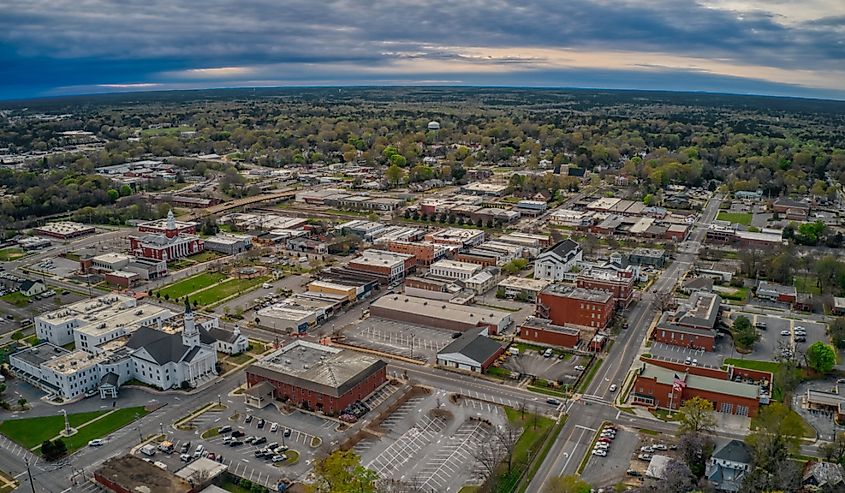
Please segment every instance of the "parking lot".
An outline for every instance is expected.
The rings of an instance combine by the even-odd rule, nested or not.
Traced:
[[[781,349],[785,346],[794,346],[798,352],[802,352],[815,342],[820,341],[826,341],[826,327],[823,323],[783,318],[771,315],[761,315],[742,313],[738,313],[734,316],[744,315],[754,324],[761,323],[766,323],[766,330],[758,330],[761,338],[754,346],[752,353],[745,355],[745,359],[764,360],[772,360],[779,356]],[[792,337],[788,335],[781,335],[782,331],[793,331],[797,327],[803,327],[807,333],[805,342],[793,342]]]
[[[358,442],[353,449],[362,456],[362,464],[378,473],[380,477],[406,483],[416,491],[433,492],[456,492],[468,483],[479,483],[482,478],[474,454],[479,447],[488,442],[493,427],[506,423],[506,418],[499,405],[466,398],[458,399],[455,403],[444,390],[429,394],[413,395],[381,422],[378,428],[386,434],[382,439],[366,438]]]
[[[732,346],[730,338],[723,336],[717,340],[716,350],[712,352],[671,345],[654,341],[649,349],[650,352],[655,358],[665,360],[683,363],[689,359],[690,363],[699,366],[720,368],[725,357],[730,357]]]
[[[582,479],[595,486],[608,486],[618,483],[626,478],[626,472],[630,467],[631,456],[638,448],[639,439],[637,432],[619,428],[616,435],[610,444],[605,457],[593,455],[590,449],[586,451],[591,455],[582,474]]]
[[[344,334],[350,344],[411,358],[433,362],[438,351],[453,341],[453,332],[445,331],[383,319],[370,317],[360,321],[345,329]]]
[[[564,359],[560,359],[558,352],[547,358],[535,350],[521,350],[519,354],[508,354],[507,358],[502,365],[505,368],[523,375],[529,375],[551,381],[560,382],[564,385],[573,385],[582,371],[575,368],[578,366],[587,366],[589,358],[566,353]]]
[[[80,270],[80,266],[79,262],[66,258],[56,256],[58,257],[47,258],[29,267],[40,272],[44,272],[48,275],[67,279],[72,278],[74,274]]]
[[[229,406],[223,410],[210,410],[191,420],[194,429],[190,431],[178,430],[171,428],[164,430],[169,440],[173,441],[177,450],[186,442],[191,441],[191,454],[200,443],[209,452],[223,456],[223,461],[234,474],[271,487],[282,477],[294,479],[304,476],[309,470],[318,451],[325,452],[339,443],[342,434],[338,429],[339,422],[297,410],[289,414],[280,413],[273,405],[260,410],[246,407],[240,399],[235,398],[224,401]],[[229,426],[245,435],[240,440],[249,437],[263,438],[267,441],[258,445],[246,443],[232,447],[223,442],[228,433],[203,439],[201,434],[217,428]],[[267,458],[256,458],[255,451],[274,443],[299,453],[298,461],[284,461],[274,464]],[[179,452],[170,455],[158,454],[167,459],[168,468],[183,466]],[[266,421],[261,429],[257,426],[262,417]],[[278,424],[277,431],[271,431],[273,422]],[[249,423],[245,422],[247,415],[253,416]],[[236,420],[230,419],[237,414]]]

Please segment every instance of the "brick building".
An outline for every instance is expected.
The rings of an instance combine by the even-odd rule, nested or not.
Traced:
[[[625,307],[632,301],[634,290],[634,272],[631,270],[621,270],[610,268],[599,268],[595,267],[584,271],[579,274],[576,279],[576,286],[580,288],[603,291],[607,292],[611,294],[616,305],[620,309]]]
[[[528,317],[518,329],[518,337],[521,339],[548,345],[571,348],[576,347],[580,340],[580,329],[573,327],[569,327],[553,324],[550,320],[533,317]]]
[[[664,313],[652,332],[651,339],[667,344],[709,351],[713,351],[716,343],[716,325],[721,309],[721,299],[717,294],[699,291],[692,294],[689,305],[681,307],[674,313]]]
[[[613,315],[615,304],[613,295],[608,292],[569,287],[561,285],[551,285],[542,291],[538,296],[536,313],[538,317],[549,319],[553,323],[557,325],[564,325],[571,324],[597,328],[603,328],[607,326]]]
[[[441,245],[427,242],[418,242],[392,241],[387,244],[388,251],[396,253],[409,254],[414,256],[416,261],[416,265],[428,266],[446,257],[449,250]]]
[[[356,401],[364,399],[386,381],[386,363],[382,360],[363,354],[299,340],[283,347],[247,368],[246,375],[248,387],[252,387],[262,382],[268,382],[272,385],[275,398],[309,409],[321,411],[328,414],[337,414]]]
[[[477,327],[487,327],[490,334],[494,335],[499,333],[511,325],[512,321],[512,312],[481,306],[462,305],[445,301],[429,299],[405,295],[387,294],[371,304],[369,308],[371,316],[453,331],[464,331]]]
[[[699,397],[712,402],[716,411],[722,413],[753,417],[758,413],[761,396],[760,386],[756,384],[743,383],[680,372],[646,363],[637,370],[636,378],[631,393],[633,403],[654,408],[676,410],[688,399]]]
[[[157,234],[150,234],[142,236],[130,236],[130,251],[135,255],[144,258],[168,261],[193,255],[204,251],[204,243],[199,237],[192,235],[179,235],[171,237]]]

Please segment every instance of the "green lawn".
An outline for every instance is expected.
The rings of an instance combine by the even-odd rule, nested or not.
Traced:
[[[488,375],[493,376],[498,378],[507,379],[511,377],[511,371],[507,369],[499,367],[490,366],[486,372]]]
[[[768,361],[752,360],[746,360],[734,358],[727,358],[723,361],[725,365],[730,364],[739,368],[744,368],[761,371],[767,371],[773,373],[773,384],[772,399],[777,400],[782,400],[783,396],[783,391],[777,377],[777,373],[780,368],[780,363]],[[799,374],[801,370],[795,369]]]
[[[801,424],[801,429],[799,434],[796,435],[812,439],[816,437],[815,429],[810,424],[805,421],[803,417],[795,411],[790,409],[789,413],[797,417]],[[759,422],[760,416],[759,414],[751,419],[751,429],[753,430],[759,428]]]
[[[496,491],[505,492],[513,491],[523,471],[529,467],[532,457],[539,452],[544,439],[548,436],[550,431],[555,426],[555,420],[542,416],[536,416],[526,412],[523,420],[521,411],[505,406],[505,412],[510,423],[524,429],[514,448],[513,455],[513,466],[510,476],[505,469],[500,475]]]
[[[207,250],[186,258],[195,262],[200,263],[220,258],[224,256],[223,254],[215,251]]]
[[[251,493],[251,490],[240,485],[236,483],[232,480],[227,477],[221,485],[221,488],[231,493]]]
[[[795,276],[795,284],[797,291],[814,295],[817,295],[821,293],[819,286],[817,284],[817,278],[813,276]]]
[[[119,409],[110,415],[87,426],[80,428],[78,433],[64,440],[70,452],[86,446],[90,440],[104,437],[142,417],[149,412],[142,406],[134,407]]]
[[[719,211],[717,218],[719,220],[728,221],[735,224],[739,224],[747,226],[750,226],[752,221],[753,215],[750,213],[737,212],[733,212]]]
[[[7,293],[0,298],[1,299],[9,303],[18,307],[23,307],[29,304],[30,298],[21,293],[16,291],[16,292]]]
[[[256,286],[259,286],[270,278],[266,276],[261,276],[251,279],[232,279],[200,292],[191,297],[191,302],[195,301],[201,306],[209,305],[236,294],[248,291]]]
[[[716,291],[723,299],[731,301],[743,302],[747,301],[749,293],[749,288],[743,287],[737,288],[735,290],[727,292],[719,290]]]
[[[60,414],[33,418],[24,418],[4,421],[0,426],[0,433],[28,449],[41,444],[45,440],[54,438],[64,427],[64,417]],[[67,415],[72,428],[107,412],[104,410]]]
[[[26,254],[21,248],[15,247],[9,247],[11,248],[0,249],[0,261],[12,261],[22,257]]]
[[[167,293],[171,299],[176,299],[208,287],[227,278],[226,274],[220,273],[206,272],[169,285],[159,291],[163,298]]]

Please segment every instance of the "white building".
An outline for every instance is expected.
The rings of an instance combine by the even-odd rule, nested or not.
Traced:
[[[139,306],[134,298],[125,295],[109,294],[90,300],[83,300],[34,318],[37,338],[59,346],[74,342],[77,348],[91,352],[97,352],[95,346],[124,335],[141,326],[158,326],[175,315],[170,310],[150,305]]]
[[[430,274],[437,277],[449,279],[467,280],[483,269],[481,265],[445,259],[434,263],[430,267]]]
[[[249,344],[248,338],[242,334],[239,327],[235,326],[233,330],[217,327],[208,330],[208,334],[215,339],[215,348],[217,352],[233,355],[239,354],[247,351]]]
[[[571,239],[567,239],[558,243],[550,249],[540,254],[535,262],[534,278],[544,280],[555,282],[564,280],[565,274],[572,270],[575,265],[582,260],[583,254],[581,247]]]

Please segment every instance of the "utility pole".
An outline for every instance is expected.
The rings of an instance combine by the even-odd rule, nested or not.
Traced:
[[[28,458],[26,461],[27,472],[31,488],[32,493],[35,493],[34,483],[33,480],[29,463]]]

